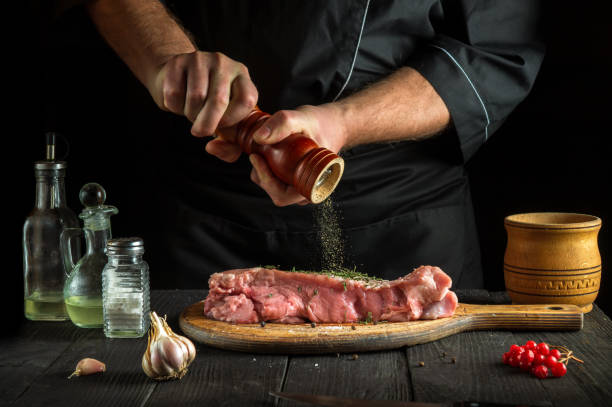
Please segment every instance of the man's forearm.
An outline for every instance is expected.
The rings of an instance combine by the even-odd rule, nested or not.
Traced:
[[[346,142],[344,147],[348,148],[361,144],[391,141],[423,139],[439,133],[449,125],[450,119],[450,114],[445,104],[428,81],[414,69],[407,67],[399,70],[388,77],[346,98],[334,103],[339,110],[344,124]]]
[[[194,52],[196,48],[180,25],[170,16],[162,4],[156,0],[95,0],[88,3],[88,12],[101,34],[124,62],[128,65],[137,78],[151,91],[154,87],[160,67],[173,56],[186,53]]]

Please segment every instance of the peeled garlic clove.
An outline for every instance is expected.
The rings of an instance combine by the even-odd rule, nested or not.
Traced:
[[[146,375],[157,380],[167,380],[171,379],[182,378],[187,371],[187,366],[195,359],[195,347],[190,340],[173,332],[168,325],[165,318],[160,318],[155,312],[151,312],[151,325],[148,338],[148,345],[142,360],[142,368]]]
[[[98,360],[91,358],[85,358],[80,360],[77,365],[75,371],[67,378],[69,379],[73,376],[80,376],[89,375],[97,373],[101,373],[106,371],[106,365]]]

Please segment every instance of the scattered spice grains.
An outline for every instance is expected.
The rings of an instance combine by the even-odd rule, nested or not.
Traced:
[[[310,326],[312,327],[310,328],[315,328],[316,327],[316,323],[315,322],[311,322]]]
[[[261,327],[265,327],[266,323],[265,321],[261,321],[260,324]]]
[[[318,238],[320,242],[321,252],[321,269],[334,271],[343,269],[344,259],[344,243],[340,226],[339,218],[340,218],[331,198],[329,198],[320,204],[315,206],[314,213],[315,220],[318,232]]]
[[[356,330],[356,326],[355,325],[351,325],[351,329],[354,330]]]

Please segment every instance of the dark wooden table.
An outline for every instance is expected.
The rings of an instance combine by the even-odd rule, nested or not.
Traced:
[[[268,395],[269,390],[331,395],[369,399],[413,400],[434,402],[463,400],[561,406],[610,405],[612,401],[612,322],[596,305],[592,312],[585,315],[584,328],[577,332],[530,332],[486,331],[462,333],[427,344],[390,351],[358,354],[358,358],[345,354],[297,356],[250,354],[220,350],[198,345],[198,355],[183,380],[158,383],[146,377],[141,369],[141,358],[146,346],[146,339],[106,339],[100,329],[80,329],[67,322],[56,323],[24,322],[16,336],[3,339],[0,349],[0,404],[23,406],[214,406],[218,405],[257,406],[305,406],[305,404],[279,401]],[[514,343],[522,344],[529,339],[568,346],[585,364],[570,363],[567,375],[560,379],[539,380],[519,370],[501,364],[501,355]],[[183,308],[205,297],[205,291],[153,291],[152,309],[167,315],[172,328],[178,331],[178,316]],[[108,364],[105,374],[67,379],[78,361],[86,356],[96,358]],[[480,290],[458,291],[461,302],[477,303],[504,303],[509,301],[504,293],[490,293]]]

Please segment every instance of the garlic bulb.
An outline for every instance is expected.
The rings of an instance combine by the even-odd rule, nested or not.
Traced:
[[[142,367],[145,373],[150,377],[156,380],[162,380],[179,379],[183,377],[187,371],[187,366],[194,360],[196,353],[195,347],[190,340],[182,336],[175,334],[168,325],[165,317],[161,318],[154,312],[150,312],[151,326],[149,331],[147,348],[142,359]]]

